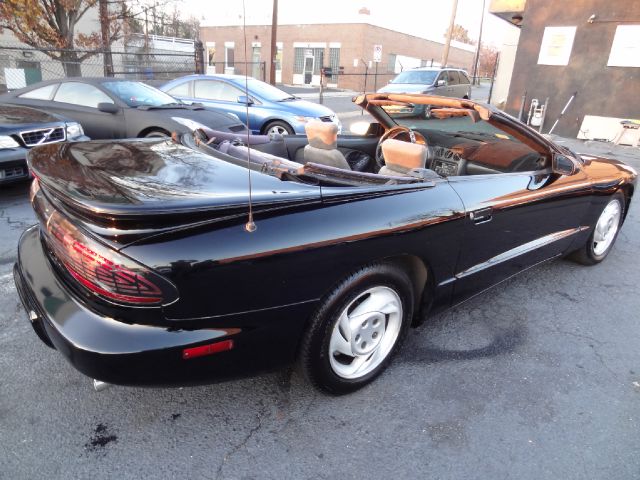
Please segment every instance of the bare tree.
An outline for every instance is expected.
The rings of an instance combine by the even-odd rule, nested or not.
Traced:
[[[97,5],[98,0],[3,0],[0,4],[0,30],[5,29],[12,31],[18,40],[44,53],[53,59],[61,61],[66,76],[77,76],[81,74],[80,65],[82,61],[97,53],[89,51],[81,52],[76,49],[90,50],[101,49],[120,37],[121,25],[117,20],[121,12],[113,13],[111,9],[104,8],[104,17],[99,19],[107,24],[105,32],[77,33],[76,26],[86,13]]]
[[[468,30],[458,24],[456,24],[453,26],[451,39],[463,43],[474,45],[476,44],[469,36]],[[447,28],[444,36],[446,37],[448,33],[449,28]]]

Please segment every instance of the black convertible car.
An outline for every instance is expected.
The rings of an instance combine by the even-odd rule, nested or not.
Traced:
[[[30,194],[40,222],[22,235],[14,273],[16,285],[35,331],[46,344],[59,350],[80,371],[103,382],[131,385],[160,385],[204,382],[297,360],[312,383],[327,391],[345,394],[375,379],[398,350],[410,326],[423,321],[425,314],[447,308],[517,273],[548,260],[568,255],[587,265],[601,262],[610,252],[629,207],[638,174],[619,161],[575,155],[500,112],[470,101],[418,95],[370,94],[353,99],[378,119],[364,136],[337,137],[334,125],[309,122],[306,136],[251,137],[243,144],[200,129],[178,141],[148,140],[50,145],[33,150],[29,162],[37,177]],[[419,104],[431,105],[430,119],[394,114]]]
[[[188,105],[149,85],[135,81],[113,78],[69,78],[41,82],[1,95],[0,102],[34,107],[63,116],[81,123],[87,135],[93,139],[114,139],[144,137],[168,137],[174,132],[183,133],[204,127],[230,132],[243,132],[246,128],[237,117],[224,113],[205,109],[201,104]]]

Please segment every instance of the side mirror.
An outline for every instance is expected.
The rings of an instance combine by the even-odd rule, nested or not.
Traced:
[[[248,105],[252,105],[254,103],[250,98],[245,95],[239,95],[237,99],[237,103]]]
[[[116,104],[109,102],[100,102],[102,103],[98,103],[97,108],[100,111],[106,113],[115,114],[119,112],[120,110]]]
[[[576,171],[576,165],[572,159],[564,155],[560,154],[554,154],[552,161],[552,172],[559,175],[564,175],[568,176],[574,174]]]
[[[446,82],[444,79],[441,79],[437,80],[436,86],[438,87],[442,86],[445,86]]]

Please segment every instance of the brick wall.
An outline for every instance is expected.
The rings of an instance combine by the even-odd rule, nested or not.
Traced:
[[[354,24],[300,25],[278,25],[277,41],[283,43],[282,74],[282,82],[286,84],[294,84],[294,42],[315,43],[325,43],[324,58],[324,65],[329,67],[329,53],[330,43],[340,43],[340,66],[344,67],[344,74],[338,77],[338,88],[364,90],[365,68],[362,59],[367,63],[372,60],[374,44],[382,45],[382,60],[378,67],[377,82],[374,77],[375,65],[369,70],[367,80],[367,90],[371,91],[382,86],[395,76],[388,65],[390,54],[401,55],[421,59],[427,62],[434,61],[439,62],[442,54],[443,44],[364,23]],[[243,48],[244,40],[242,27],[201,27],[200,37],[203,42],[215,42],[216,48],[214,59],[218,64],[215,72],[222,73],[224,58],[224,42],[235,42],[235,73],[245,73],[240,63],[245,61]],[[268,82],[268,63],[270,55],[270,26],[248,26],[246,30],[247,40],[247,54],[250,62],[252,53],[251,46],[253,42],[261,42],[261,61],[266,62],[266,78]],[[460,67],[470,70],[474,52],[451,47],[448,65]],[[354,60],[358,60],[358,65],[354,67]]]

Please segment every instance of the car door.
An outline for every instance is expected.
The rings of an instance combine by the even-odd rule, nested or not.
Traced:
[[[449,80],[449,86],[450,96],[458,98],[463,98],[465,94],[465,86],[462,84],[459,73],[458,71],[453,70],[448,72]]]
[[[462,71],[457,71],[460,82],[460,85],[458,86],[459,90],[459,97],[462,98],[466,97],[471,99],[471,83],[467,75]]]
[[[101,112],[98,108],[98,103],[110,103],[115,104],[114,100],[107,94],[95,86],[87,83],[70,81],[61,83],[54,96],[49,108],[62,115],[81,123],[86,135],[93,139],[105,139],[124,138],[126,130],[125,120],[122,108],[116,113]]]
[[[194,80],[193,85],[193,92],[192,96],[189,100],[193,102],[199,102],[207,107],[228,113],[234,114],[241,122],[246,124],[246,104],[238,102],[238,97],[245,95],[241,90],[226,82],[217,80],[208,80]]]
[[[559,256],[567,250],[576,236],[586,228],[580,222],[588,210],[590,186],[586,174],[579,168],[573,175],[563,176],[552,173],[549,162],[537,152],[525,153],[523,146],[508,145],[498,148],[499,142],[490,145],[483,154],[469,154],[473,161],[467,160],[467,174],[449,177],[450,184],[459,195],[465,207],[465,238],[456,270],[455,297],[460,301],[542,261]],[[487,173],[493,170],[485,166],[494,159],[495,173]],[[516,152],[514,158],[509,158],[509,150]],[[507,142],[517,142],[511,138],[501,140]],[[505,171],[498,173],[497,169],[506,166]]]
[[[452,97],[459,97],[458,92],[459,83],[459,79],[456,71],[447,71],[448,78],[447,87],[447,96]]]
[[[434,85],[435,85],[434,90],[434,94],[442,96],[447,96],[448,84],[448,75],[446,70],[440,73]]]

